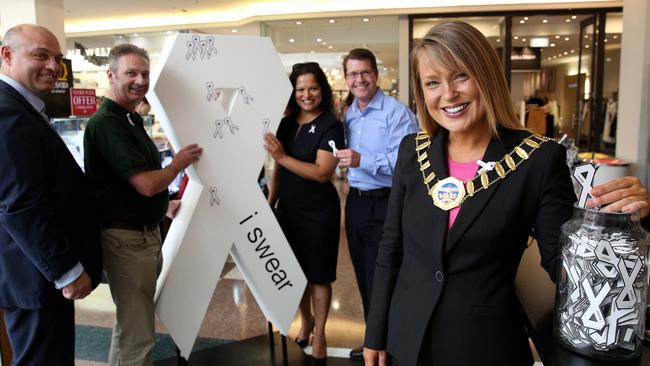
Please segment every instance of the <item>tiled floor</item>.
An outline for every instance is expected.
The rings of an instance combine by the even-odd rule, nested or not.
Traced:
[[[226,267],[214,293],[205,318],[199,331],[199,337],[239,340],[265,334],[267,330],[266,320],[236,268],[231,262]],[[349,349],[362,344],[364,334],[363,313],[352,266],[349,256],[344,230],[342,225],[337,274],[337,280],[333,285],[332,305],[326,329],[328,344],[332,349],[330,354],[340,353],[345,354],[346,350],[334,349],[339,348]],[[107,284],[101,286],[83,301],[76,302],[76,316],[77,324],[94,326],[111,327],[114,323],[114,307]],[[343,206],[347,189],[341,181],[336,181]],[[293,339],[301,326],[298,321],[294,321],[288,336]],[[80,366],[104,365],[100,363],[78,360],[76,364]],[[157,321],[156,332],[166,333],[164,325]]]

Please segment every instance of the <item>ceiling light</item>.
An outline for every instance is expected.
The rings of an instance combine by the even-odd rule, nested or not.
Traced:
[[[232,29],[231,31],[232,33],[236,33],[239,31],[236,29]]]
[[[564,21],[567,22],[571,22],[571,19],[568,18]]]
[[[555,38],[555,39],[559,39],[560,37],[560,35],[556,35]]]
[[[319,43],[323,41],[322,38],[316,38],[316,42]]]
[[[310,50],[310,53],[313,54],[316,52],[314,50]]]
[[[543,19],[542,22],[543,23],[545,24],[549,22],[548,21],[547,19]]]
[[[517,36],[512,37],[516,40],[520,38]]]
[[[617,39],[618,37],[618,35],[613,35],[613,39]]]
[[[569,37],[565,37],[564,39],[565,41],[569,41],[571,39]]]
[[[526,21],[522,19],[521,21],[520,19],[520,24],[524,24],[525,22]]]
[[[604,39],[603,42],[606,43],[609,41],[606,39]]]
[[[587,44],[586,43],[585,48],[589,48],[589,44]]]
[[[526,42],[526,38],[522,38],[522,42]]]
[[[134,33],[133,36],[136,37],[140,35],[138,33]]]
[[[363,18],[362,21],[364,22],[368,22],[371,20],[368,18]]]
[[[565,55],[568,55],[568,52],[566,51],[562,53]]]
[[[387,68],[385,67],[383,67],[383,71],[387,71]]]
[[[303,24],[302,21],[296,21],[295,24],[298,25],[302,25]]]
[[[169,30],[165,33],[167,34],[171,34],[174,33],[170,30]]]
[[[606,58],[605,60],[606,62],[610,62],[611,60],[611,58]]]
[[[333,46],[331,45],[328,46],[329,49],[333,49]]]
[[[589,36],[590,35],[586,34],[585,33],[584,38],[589,38]]]
[[[569,53],[575,53],[575,50],[573,49],[569,51],[571,52]]]
[[[556,59],[558,57],[554,55],[553,58],[554,59]]]
[[[577,17],[578,16],[574,15],[570,18],[572,19],[576,19]]]
[[[541,48],[550,46],[549,45],[549,38],[547,37],[531,37],[530,42],[530,47]]]
[[[550,47],[554,47],[557,45],[555,43],[551,43],[550,46]]]
[[[498,38],[497,37],[496,42],[500,42],[500,38]]]
[[[295,41],[295,39],[294,38],[290,38],[289,41],[289,43],[294,43]]]
[[[547,59],[547,60],[551,60],[553,58],[549,56]]]
[[[529,18],[527,16],[523,18],[523,19],[527,21]]]
[[[336,23],[335,19],[331,19],[327,22],[331,24],[332,24]]]

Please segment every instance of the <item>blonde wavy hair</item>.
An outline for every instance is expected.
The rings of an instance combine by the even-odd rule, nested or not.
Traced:
[[[510,94],[501,64],[494,50],[482,33],[472,26],[463,22],[448,22],[433,27],[413,49],[411,53],[411,72],[412,88],[421,129],[433,135],[438,131],[439,125],[428,112],[424,98],[422,83],[419,71],[419,63],[434,60],[443,67],[467,74],[475,83],[479,91],[480,97],[486,109],[486,119],[492,135],[498,137],[498,126],[518,130],[524,129],[520,124],[515,114],[511,104]]]

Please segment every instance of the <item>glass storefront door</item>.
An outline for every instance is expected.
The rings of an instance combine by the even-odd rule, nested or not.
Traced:
[[[576,113],[574,115],[574,134],[577,146],[588,145],[591,137],[591,118],[594,107],[593,83],[595,79],[594,65],[593,61],[594,57],[595,48],[595,16],[591,16],[580,22],[580,34],[579,39],[580,43],[578,55],[578,66],[577,83],[578,89],[576,95]]]

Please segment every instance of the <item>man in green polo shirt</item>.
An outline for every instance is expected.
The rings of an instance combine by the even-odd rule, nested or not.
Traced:
[[[160,231],[157,226],[168,210],[168,186],[181,171],[200,158],[202,150],[197,144],[189,145],[177,152],[170,165],[162,170],[158,150],[143,128],[142,118],[135,110],[137,104],[145,96],[149,86],[149,57],[144,49],[127,43],[113,47],[109,55],[109,90],[98,111],[90,120],[86,128],[84,140],[86,173],[97,191],[97,199],[103,226],[102,235],[104,266],[115,305],[117,322],[114,328],[109,361],[109,365],[152,365],[151,355],[154,344],[154,296],[157,277],[162,263]]]

